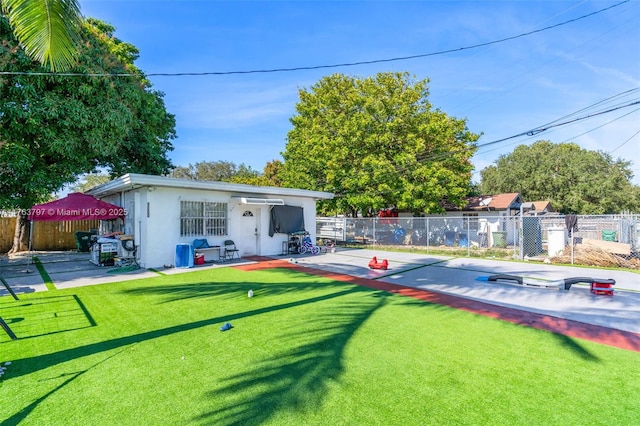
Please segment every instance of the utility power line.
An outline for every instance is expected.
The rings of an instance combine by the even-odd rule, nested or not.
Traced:
[[[0,71],[0,75],[62,76],[69,77],[149,77],[173,77],[196,76],[228,75],[249,74],[260,74],[324,69],[350,67],[373,64],[395,62],[429,57],[464,51],[484,47],[509,41],[550,30],[582,20],[630,2],[630,0],[624,0],[618,3],[582,16],[559,23],[516,35],[478,44],[433,52],[413,55],[382,59],[325,65],[286,67],[281,68],[231,71],[189,72],[167,73],[148,73],[144,74],[134,73],[75,73],[67,72],[61,73]]]
[[[485,147],[494,145],[525,136],[534,137],[553,128],[564,126],[622,109],[637,105],[640,105],[640,99],[634,100],[622,105],[618,105],[610,108],[566,120],[566,118],[574,116],[578,113],[588,111],[594,107],[614,98],[626,95],[631,92],[638,91],[639,89],[631,89],[598,102],[573,113],[566,115],[547,124],[504,138],[476,145],[475,147],[479,149]],[[435,154],[427,153],[424,155],[416,157],[416,163],[439,161],[444,160],[454,154],[462,152],[470,148],[466,147]],[[396,166],[391,164],[395,171],[382,172],[376,168],[375,169],[379,176],[383,176],[386,174],[409,172],[410,167],[402,166]],[[361,170],[374,172],[374,168],[374,167],[363,166]],[[638,110],[637,109],[629,113],[630,114]],[[327,182],[321,182],[322,186]],[[635,136],[634,134],[629,140]],[[623,144],[629,141],[627,140]]]
[[[623,146],[632,139],[639,134],[640,134],[640,130],[638,130],[638,131],[614,149],[610,152],[612,153],[614,152]],[[637,170],[639,169],[634,169]]]
[[[590,129],[582,133],[567,139],[560,143],[565,143],[590,133],[596,130],[606,126],[627,116],[637,112],[640,108],[636,108],[636,109],[629,112],[620,116],[610,120],[600,125]],[[629,141],[629,139],[626,141],[611,152],[612,153],[619,148]]]
[[[597,116],[625,108],[640,104],[640,100],[636,100],[624,105],[613,107],[606,110],[590,114],[561,122],[552,122],[556,124],[550,124],[541,126],[515,135],[478,145],[478,148],[496,144],[508,140],[523,136],[535,136],[548,130],[553,128],[562,126],[580,121]]]
[[[618,98],[622,98],[640,92],[640,88],[633,88],[611,96],[581,109],[570,114],[565,115],[557,119],[538,127],[545,127],[577,115],[577,114],[584,113],[606,103]],[[637,111],[637,109],[623,115],[589,131],[571,138],[569,140],[583,135],[624,117]],[[510,137],[500,141],[511,139],[514,139],[521,136],[530,136],[527,140],[534,139],[538,134],[534,132],[530,135],[525,134],[520,134],[516,136]],[[492,148],[494,149],[484,150],[483,154],[493,151],[499,148]],[[619,107],[623,108],[631,105],[615,105],[616,110]],[[490,145],[495,144],[492,142],[487,143]],[[513,142],[507,145],[512,145],[516,142]],[[484,146],[483,144],[478,147]],[[568,140],[562,141],[567,142]]]

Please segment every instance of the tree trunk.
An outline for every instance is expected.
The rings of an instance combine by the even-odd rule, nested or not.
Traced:
[[[20,212],[17,218],[16,223],[12,248],[9,250],[8,254],[12,254],[15,253],[29,250],[29,237],[31,229],[27,216],[24,212]]]

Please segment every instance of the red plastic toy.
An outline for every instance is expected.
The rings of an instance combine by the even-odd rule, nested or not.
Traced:
[[[590,286],[590,290],[592,294],[599,295],[606,295],[613,296],[615,280],[607,279],[599,279],[593,281]]]
[[[387,270],[388,268],[388,263],[387,259],[382,260],[382,262],[378,262],[377,257],[374,256],[372,260],[370,261],[368,265],[370,269],[380,269]]]

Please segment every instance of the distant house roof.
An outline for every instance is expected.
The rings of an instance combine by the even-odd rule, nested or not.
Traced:
[[[448,202],[442,203],[446,211],[499,211],[506,210],[510,208],[519,207],[522,202],[522,198],[519,193],[503,193],[505,194],[486,195],[466,197],[467,204],[464,207],[460,208]]]
[[[552,212],[553,210],[551,203],[551,201],[533,201],[534,209],[537,212]]]
[[[548,214],[553,212],[551,202],[547,200],[548,201],[536,201],[522,204],[527,205],[524,210],[524,214],[531,216],[539,216]]]

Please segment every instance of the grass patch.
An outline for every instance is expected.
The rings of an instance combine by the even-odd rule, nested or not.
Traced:
[[[479,258],[487,258],[505,260],[514,260],[513,255],[513,249],[505,248],[470,248],[454,246],[450,247],[440,246],[414,246],[392,245],[380,245],[350,244],[348,243],[340,246],[353,249],[366,249],[382,251],[425,254],[468,258],[466,257]]]
[[[229,267],[132,281],[21,295],[21,301],[0,297],[2,315],[20,339],[15,341],[0,335],[0,361],[13,361],[0,381],[3,397],[0,414],[3,424],[96,425],[131,424],[218,424],[363,424],[370,425],[481,424],[636,424],[640,377],[635,374],[640,354],[520,326],[409,298],[287,270],[239,271]],[[234,325],[228,332],[218,330],[227,321]],[[246,297],[251,288],[256,296]]]
[[[37,269],[40,274],[47,289],[51,291],[52,290],[56,290],[56,288],[51,278],[38,258],[34,256],[33,261]]]

